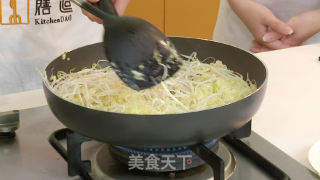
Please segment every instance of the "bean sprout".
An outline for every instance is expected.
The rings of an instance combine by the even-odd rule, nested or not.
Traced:
[[[201,63],[198,59],[196,53],[193,53],[189,56],[182,56],[186,59],[178,72],[172,77],[165,81],[149,89],[140,91],[136,91],[126,86],[118,77],[111,67],[100,68],[99,62],[90,68],[84,69],[78,72],[72,72],[68,73],[60,71],[48,81],[44,74],[43,77],[49,88],[56,94],[64,99],[89,108],[112,112],[139,114],[157,114],[180,113],[198,111],[213,108],[234,102],[243,98],[249,95],[256,90],[256,86],[248,77],[245,81],[241,75],[230,70],[220,60],[210,63]]]

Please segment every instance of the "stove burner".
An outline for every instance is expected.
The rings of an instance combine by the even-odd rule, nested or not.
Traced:
[[[113,158],[126,165],[130,165],[129,164],[132,158],[139,157],[142,161],[146,161],[149,158],[153,158],[157,159],[156,162],[156,166],[160,168],[147,168],[147,162],[143,163],[144,171],[155,172],[173,172],[182,171],[201,166],[206,163],[190,150],[187,146],[166,148],[131,148],[120,146],[110,146],[109,148]],[[204,144],[205,147],[210,149],[213,152],[217,152],[219,143],[216,139]],[[166,166],[166,161],[171,161],[170,166]]]
[[[19,111],[12,111],[8,112],[4,112],[0,113],[0,139],[6,139],[15,137],[15,130],[18,128],[19,124]]]
[[[192,151],[186,146],[175,147],[169,148],[142,148],[144,149],[138,148],[129,148],[121,146],[113,146],[116,148],[123,151],[127,152],[131,154],[137,155],[148,156],[152,154],[157,156],[166,155],[185,155],[192,154]],[[217,140],[213,140],[205,144],[205,146],[208,148],[212,147],[216,142],[217,144]]]
[[[135,170],[128,170],[128,166],[123,163],[119,163],[119,161],[114,159],[114,155],[111,151],[110,145],[105,144],[100,147],[96,153],[91,159],[92,165],[92,175],[94,179],[104,180],[111,179],[127,179],[134,180],[143,179],[147,180],[168,179],[173,179],[171,178],[182,180],[208,179],[212,178],[213,174],[212,170],[210,166],[205,164],[184,171],[168,172],[154,172]],[[216,141],[218,147],[215,153],[221,157],[225,163],[224,169],[225,179],[229,179],[235,171],[236,165],[236,161],[233,155],[223,143]]]
[[[241,154],[242,158],[246,156],[247,160],[240,159],[240,162],[250,161],[260,168],[262,171],[274,179],[290,179],[288,175],[257,152],[244,142],[236,138],[244,137],[250,134],[251,122],[250,122],[243,127],[227,136],[223,137],[220,142],[213,143],[213,148],[217,143],[218,151],[212,150],[202,143],[189,146],[188,148],[200,158],[208,164],[196,167],[183,171],[171,172],[156,172],[160,175],[167,175],[163,178],[178,178],[179,180],[210,179],[213,175],[214,180],[224,180],[229,178],[235,171],[235,158],[228,148],[230,148],[237,155]],[[159,176],[148,176],[151,172],[139,171],[135,175],[134,171],[128,171],[128,165],[124,166],[123,163],[118,163],[112,158],[112,152],[110,152],[112,148],[117,149],[113,152],[119,153],[119,151],[124,151],[112,146],[106,144],[101,147],[90,160],[82,160],[81,149],[81,144],[87,141],[91,141],[91,139],[80,135],[68,129],[60,129],[51,134],[49,141],[50,143],[56,150],[68,163],[68,172],[69,176],[74,176],[78,175],[85,180],[100,179],[144,179],[146,180],[159,179]],[[62,143],[66,139],[67,149],[62,144]],[[156,150],[153,148],[152,152]],[[125,151],[123,152],[130,153]]]

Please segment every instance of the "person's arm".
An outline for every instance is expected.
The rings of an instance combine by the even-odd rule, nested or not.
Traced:
[[[278,19],[268,8],[261,4],[253,0],[229,0],[229,3],[234,12],[235,12],[247,27],[254,37],[257,42],[261,44],[265,45],[272,49],[285,48],[283,43],[278,40],[274,40],[271,42],[265,43],[266,39],[262,39],[264,35],[271,30],[279,33],[283,35],[288,35],[293,33],[293,29],[287,24]]]
[[[124,13],[130,1],[131,0],[112,0],[113,3],[116,10],[121,17]],[[100,24],[102,23],[102,20],[101,19],[86,11],[82,9],[83,14],[87,16],[90,20],[96,22]],[[89,2],[93,4],[97,3],[101,0],[86,0]]]

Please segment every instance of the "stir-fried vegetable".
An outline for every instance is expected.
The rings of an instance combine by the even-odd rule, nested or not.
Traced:
[[[185,56],[187,59],[183,64],[181,68],[173,77],[150,89],[139,91],[132,90],[121,81],[111,67],[100,68],[99,64],[94,64],[92,68],[88,69],[84,69],[78,72],[58,72],[56,76],[52,76],[47,82],[49,87],[59,96],[67,100],[90,108],[115,112],[141,114],[155,114],[178,113],[203,110],[231,103],[247,96],[256,90],[256,85],[249,80],[244,81],[242,76],[230,70],[220,61],[208,64],[200,62],[197,58],[195,52],[190,56]]]

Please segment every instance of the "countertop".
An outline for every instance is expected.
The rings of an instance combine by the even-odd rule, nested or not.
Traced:
[[[308,161],[308,152],[311,145],[320,140],[320,65],[319,59],[320,53],[320,44],[315,44],[275,51],[255,54],[266,64],[269,73],[267,91],[262,105],[257,113],[253,118],[253,130],[306,167],[312,170],[312,168]],[[42,89],[0,96],[0,112],[16,109],[24,109],[46,105],[46,101]]]

